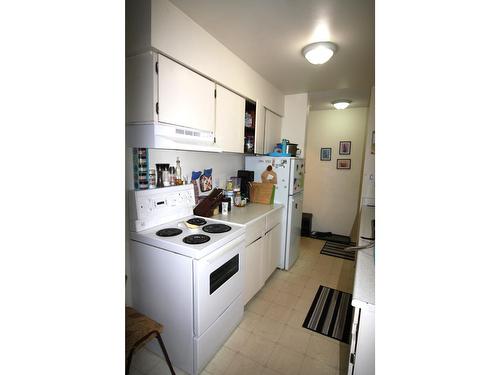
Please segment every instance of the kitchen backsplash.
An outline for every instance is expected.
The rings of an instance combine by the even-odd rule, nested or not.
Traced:
[[[206,169],[212,168],[213,182],[215,187],[218,183],[220,187],[226,180],[232,176],[236,176],[239,169],[244,169],[244,154],[203,152],[193,151],[184,151],[157,149],[149,149],[149,160],[150,168],[155,168],[155,164],[160,163],[168,163],[174,166],[177,156],[180,160],[182,169],[182,175],[186,175],[190,180],[192,171],[199,171],[203,172]],[[134,190],[133,171],[133,148],[127,148],[127,154],[126,158],[127,168],[127,190]]]

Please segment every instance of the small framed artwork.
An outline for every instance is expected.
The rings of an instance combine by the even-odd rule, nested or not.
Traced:
[[[351,159],[337,159],[337,169],[351,169]]]
[[[332,149],[330,148],[321,148],[320,156],[320,160],[323,161],[331,161],[331,157]]]
[[[351,141],[340,141],[339,150],[339,155],[350,155],[351,151]]]

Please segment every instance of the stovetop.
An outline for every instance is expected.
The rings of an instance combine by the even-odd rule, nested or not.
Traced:
[[[172,251],[180,254],[198,259],[210,253],[214,250],[239,237],[244,235],[245,229],[243,225],[235,224],[225,224],[206,218],[191,215],[187,217],[157,226],[146,230],[130,233],[131,239],[166,250]]]

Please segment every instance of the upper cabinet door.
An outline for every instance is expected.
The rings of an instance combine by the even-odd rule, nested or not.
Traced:
[[[264,153],[266,154],[274,151],[277,143],[281,143],[281,117],[266,109],[265,112],[265,123],[264,146]]]
[[[216,134],[215,134],[217,146],[221,147],[223,151],[244,153],[244,138],[245,116],[245,99],[221,86],[217,86],[216,105]]]
[[[178,125],[209,131],[215,131],[215,99],[214,97],[215,83],[190,70],[179,64],[159,54],[158,61],[159,68],[158,75],[158,85],[159,121],[166,123]]]

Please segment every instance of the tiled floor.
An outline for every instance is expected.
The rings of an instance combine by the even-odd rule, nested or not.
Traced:
[[[203,371],[202,375],[258,375],[316,375],[334,375],[347,374],[349,346],[336,340],[324,336],[302,327],[305,317],[320,284],[351,293],[354,275],[354,262],[320,254],[324,241],[302,237],[301,242],[301,250],[300,257],[289,272],[276,270],[263,288],[246,306],[243,320],[224,345]],[[146,375],[169,374],[168,368],[164,360],[151,352],[143,350],[133,359],[131,375]],[[186,374],[179,370],[178,375]]]

